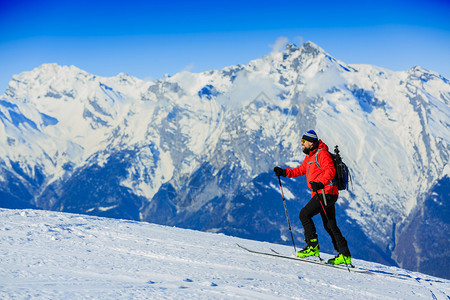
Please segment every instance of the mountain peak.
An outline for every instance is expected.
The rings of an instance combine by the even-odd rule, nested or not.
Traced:
[[[289,43],[286,45],[286,49],[287,51],[292,53],[298,51],[302,49],[293,43]]]
[[[302,56],[306,58],[308,57],[314,60],[318,59],[320,62],[323,58],[327,58],[332,61],[337,61],[332,57],[325,51],[313,42],[310,41],[306,42],[300,47],[292,43],[286,44],[286,49],[283,53],[283,61],[289,57],[292,59],[296,59],[297,57]]]
[[[326,54],[326,52],[316,44],[310,41],[304,43],[302,47],[303,51],[307,53],[322,53]]]
[[[44,85],[64,78],[69,79],[67,78],[77,77],[81,75],[85,77],[90,75],[90,74],[72,65],[71,66],[59,65],[56,63],[47,63],[39,66],[30,71],[26,71],[19,74],[13,76],[13,80],[10,82],[9,86],[14,88],[17,84],[21,85],[23,84],[27,85],[34,82],[34,84],[40,85],[44,84]]]
[[[303,49],[304,52],[309,52],[313,53],[316,52],[326,53],[323,49],[316,44],[310,41],[307,41],[300,47],[293,43],[288,43],[286,46],[286,50],[291,53],[296,52]]]
[[[52,73],[67,72],[82,73],[86,73],[86,72],[73,65],[68,66],[66,65],[60,65],[56,63],[47,63],[39,66],[32,70],[31,72],[38,73]]]

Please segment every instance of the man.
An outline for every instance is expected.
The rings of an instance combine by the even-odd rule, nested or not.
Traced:
[[[304,229],[306,247],[297,253],[298,257],[319,256],[319,249],[318,237],[312,217],[320,213],[324,227],[330,236],[335,249],[339,254],[334,258],[327,261],[331,264],[351,264],[351,255],[346,241],[336,223],[335,210],[335,203],[338,198],[338,187],[331,184],[335,174],[335,169],[331,155],[328,151],[328,146],[320,140],[314,130],[310,130],[302,136],[302,147],[306,157],[301,165],[293,169],[283,169],[275,166],[274,171],[277,176],[286,176],[290,178],[306,175],[308,186],[312,190],[311,199],[300,212],[299,217]]]

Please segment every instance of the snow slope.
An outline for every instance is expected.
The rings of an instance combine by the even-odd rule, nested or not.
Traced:
[[[376,271],[376,275],[359,274],[310,264],[253,254],[236,247],[236,242],[258,250],[275,249],[281,253],[292,254],[292,247],[242,239],[221,234],[209,233],[139,222],[46,211],[0,209],[0,298],[5,299],[150,299],[349,299],[448,299],[450,295],[450,281],[418,273],[355,259],[354,263],[358,266]],[[390,277],[389,274],[404,274],[400,277]],[[324,259],[331,256],[323,253]]]

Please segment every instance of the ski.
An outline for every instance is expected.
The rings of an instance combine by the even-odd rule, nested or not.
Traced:
[[[287,259],[314,264],[330,267],[338,269],[347,270],[350,272],[362,273],[363,274],[383,276],[405,280],[415,280],[417,281],[421,278],[416,278],[408,274],[404,274],[378,270],[371,270],[359,268],[352,265],[347,266],[343,265],[333,265],[326,263],[323,259],[319,258],[319,261],[310,260],[306,258],[295,257],[291,256],[281,255],[278,251],[271,249],[272,253],[265,252],[253,250],[247,248],[239,244],[235,244],[239,247],[251,253]]]
[[[313,264],[330,267],[333,268],[337,269],[346,270],[350,272],[353,272],[373,275],[376,274],[368,270],[359,269],[352,265],[347,266],[339,265],[332,265],[325,262],[322,261],[324,260],[319,261],[315,261],[304,258],[287,256],[280,254],[272,249],[273,253],[271,253],[259,251],[249,249],[239,244],[235,244],[239,247],[251,253],[269,256],[292,260]]]

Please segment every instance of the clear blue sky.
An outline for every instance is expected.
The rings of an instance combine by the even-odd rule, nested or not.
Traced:
[[[57,63],[63,65],[74,65],[88,72],[102,76],[114,76],[121,72],[143,79],[156,79],[185,70],[197,72],[238,64],[244,64],[268,54],[278,38],[283,37],[298,45],[306,41],[312,41],[336,58],[347,63],[373,64],[393,70],[405,70],[418,65],[450,78],[450,1],[423,0],[334,1],[264,1],[139,1],[91,0],[63,1],[37,0],[33,1],[9,0],[0,3],[0,94],[4,92],[12,75],[35,68],[44,63]]]

